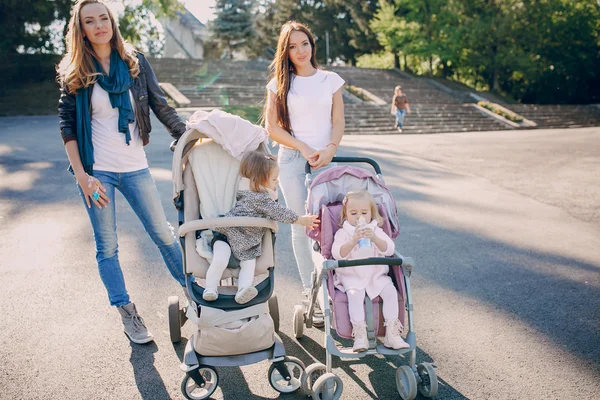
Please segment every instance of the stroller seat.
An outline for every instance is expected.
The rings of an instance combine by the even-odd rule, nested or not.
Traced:
[[[196,230],[209,229],[215,224],[228,225],[246,225],[256,223],[260,224],[257,218],[218,218],[229,211],[235,203],[237,190],[240,182],[239,169],[240,162],[234,158],[219,145],[211,140],[205,140],[201,143],[197,144],[190,150],[188,167],[183,171],[184,197],[184,220],[188,221],[181,227],[188,231],[185,235],[185,270],[194,276],[198,285],[191,286],[199,303],[224,309],[239,308],[243,306],[249,306],[266,301],[272,293],[267,284],[263,283],[270,273],[270,268],[274,267],[273,232],[278,230],[277,224],[271,221],[262,241],[262,255],[257,258],[254,283],[260,294],[248,304],[240,305],[233,300],[237,289],[233,286],[219,286],[219,300],[208,302],[202,301],[203,284],[210,262],[195,252]],[[221,279],[238,278],[239,268],[227,268]]]

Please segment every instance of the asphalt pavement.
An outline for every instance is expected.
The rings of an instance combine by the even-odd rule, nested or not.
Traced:
[[[426,135],[347,136],[338,154],[371,157],[378,161],[397,202],[402,229],[396,243],[399,251],[417,261],[412,278],[418,351],[416,360],[435,363],[440,383],[439,399],[595,399],[600,397],[600,189],[600,128],[488,132]],[[179,365],[185,342],[172,346],[168,336],[167,297],[183,293],[169,275],[158,252],[122,196],[116,198],[120,257],[129,292],[156,338],[150,345],[132,345],[122,332],[118,313],[110,306],[97,272],[91,226],[69,173],[56,117],[0,117],[0,399],[181,399]],[[292,308],[302,300],[300,280],[293,259],[289,226],[282,225],[276,243],[276,287],[281,313],[281,336],[289,353],[307,363],[324,360],[323,331],[310,328],[302,340],[293,339]],[[334,372],[344,380],[344,399],[397,399],[394,370],[407,360],[375,356],[351,361],[334,360]],[[268,362],[237,368],[219,368],[220,384],[214,399],[301,399],[302,395],[279,395],[267,383]],[[150,143],[145,150],[170,222],[175,223],[176,215],[171,200],[171,169],[170,137],[155,118]],[[193,327],[186,325],[182,335],[189,337]]]

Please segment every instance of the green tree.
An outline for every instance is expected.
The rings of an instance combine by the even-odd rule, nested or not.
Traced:
[[[255,1],[251,0],[216,0],[215,11],[216,17],[210,25],[214,39],[218,44],[220,48],[227,51],[229,58],[233,58],[233,54],[234,50],[248,48],[256,36],[254,28],[254,21]]]
[[[62,53],[64,49],[64,38],[67,28],[67,23],[70,18],[71,8],[75,2],[71,0],[1,0],[0,5],[0,54],[35,53]],[[177,10],[182,7],[178,0],[144,0],[139,4],[130,0],[126,0],[125,3],[128,14],[122,14],[120,24],[125,26],[129,38],[137,45],[144,42],[147,38],[156,36],[148,27],[149,18],[144,21],[143,15],[147,15],[151,12],[158,15],[162,14],[171,15]],[[155,44],[148,44],[147,50],[153,51]],[[61,30],[56,28],[63,26]]]
[[[257,39],[253,48],[253,54],[258,56],[264,54],[266,50],[271,52],[270,56],[276,47],[280,29],[285,22],[293,20],[306,24],[314,34],[317,44],[317,58],[320,63],[326,64],[326,35],[329,34],[329,57],[332,61],[338,58],[353,65],[359,55],[373,52],[381,49],[374,33],[370,31],[369,22],[378,5],[378,1],[365,1],[352,4],[339,0],[324,0],[320,1],[310,0],[262,0],[259,4],[259,9],[263,10],[256,20]]]

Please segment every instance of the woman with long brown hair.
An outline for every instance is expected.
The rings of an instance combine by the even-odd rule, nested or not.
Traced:
[[[108,294],[110,304],[119,310],[127,337],[134,343],[146,343],[152,341],[153,337],[131,301],[126,289],[118,254],[115,207],[115,188],[122,193],[143,224],[146,231],[157,246],[171,274],[181,285],[185,285],[180,247],[166,218],[156,186],[150,174],[143,146],[149,142],[150,125],[149,112],[150,107],[173,137],[178,138],[185,132],[185,126],[173,108],[167,104],[165,97],[147,60],[123,40],[111,11],[101,0],[78,0],[73,7],[66,40],[67,51],[57,69],[61,92],[58,109],[62,138],[78,190],[90,218],[96,245],[96,258],[100,275]]]
[[[280,169],[280,184],[287,206],[300,215],[306,214],[305,205],[308,190],[305,186],[305,163],[308,161],[312,168],[318,172],[329,165],[335,154],[344,133],[344,108],[342,96],[342,88],[344,81],[338,74],[320,69],[316,60],[316,49],[314,37],[308,27],[295,21],[289,21],[282,26],[274,59],[270,66],[271,78],[267,86],[267,96],[264,115],[266,128],[273,140],[279,143],[278,161]],[[293,225],[292,230],[292,241],[294,253],[305,291],[311,287],[311,274],[313,270],[312,251],[309,238],[305,235],[303,227]]]

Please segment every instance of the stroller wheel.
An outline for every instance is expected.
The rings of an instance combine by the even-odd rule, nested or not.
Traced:
[[[274,324],[274,328],[275,332],[279,332],[279,328],[280,324],[279,319],[279,315],[278,300],[276,295],[273,295],[268,301],[269,312],[273,320]]]
[[[396,386],[401,398],[404,400],[412,400],[416,397],[417,393],[417,382],[414,371],[408,366],[402,366],[397,368],[396,373]]]
[[[303,337],[304,319],[305,319],[304,312],[304,307],[301,305],[295,305],[294,308],[293,322],[294,334],[297,339],[301,338]]]
[[[168,309],[169,329],[170,337],[172,342],[175,343],[181,341],[181,323],[179,301],[179,296],[170,296],[168,299]]]
[[[294,357],[286,356],[283,362],[290,376],[290,381],[286,380],[276,368],[275,363],[271,364],[268,374],[271,387],[280,393],[292,393],[298,391],[301,387],[301,381],[303,377],[305,367],[302,361]]]
[[[428,398],[436,396],[438,389],[438,384],[437,375],[434,368],[431,364],[427,363],[422,363],[417,366],[417,371],[421,380],[421,381],[418,385],[418,390],[423,396]]]
[[[312,388],[312,400],[336,400],[340,399],[342,394],[343,388],[343,383],[339,377],[332,373],[326,373],[317,379]]]
[[[181,385],[181,390],[185,398],[191,400],[201,400],[209,398],[217,388],[219,379],[217,372],[214,368],[207,366],[202,366],[197,370],[204,381],[204,385],[198,385],[191,376],[187,372],[183,377]]]
[[[306,395],[311,395],[312,387],[316,381],[319,377],[326,373],[326,366],[321,363],[313,363],[308,366],[305,370],[305,372],[301,379],[301,383],[302,389]]]

